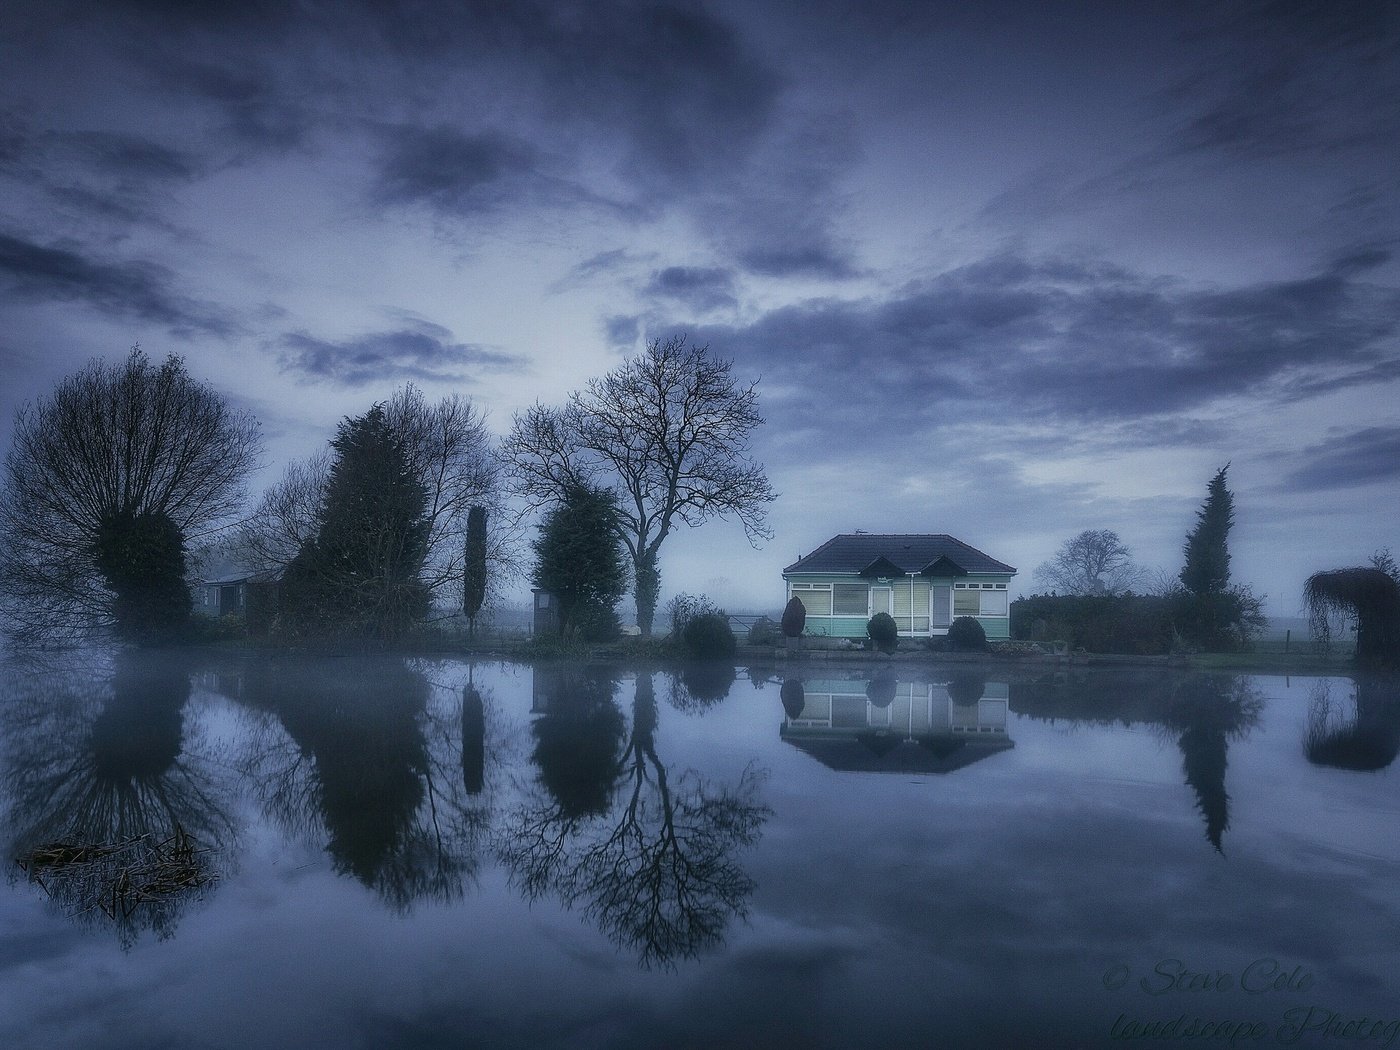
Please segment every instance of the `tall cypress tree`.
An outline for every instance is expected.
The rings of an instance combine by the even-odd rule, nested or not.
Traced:
[[[468,512],[467,531],[465,545],[464,588],[463,611],[469,621],[469,635],[474,637],[476,618],[483,604],[486,590],[486,549],[487,545],[486,530],[486,508],[481,506],[471,506]]]
[[[1221,593],[1226,590],[1230,576],[1230,557],[1228,549],[1228,535],[1233,524],[1233,496],[1226,486],[1229,463],[1220,468],[1209,484],[1207,496],[1198,514],[1196,525],[1187,536],[1184,547],[1185,563],[1178,577],[1186,589],[1196,596]]]

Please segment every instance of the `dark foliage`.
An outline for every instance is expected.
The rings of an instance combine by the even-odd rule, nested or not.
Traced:
[[[184,633],[188,626],[193,604],[185,580],[186,563],[184,539],[178,527],[165,512],[155,511],[134,515],[120,514],[103,522],[97,533],[94,562],[115,596],[112,608],[117,635],[139,644],[150,644],[173,640]]]
[[[701,660],[732,660],[737,650],[737,643],[727,617],[721,612],[708,612],[691,618],[685,624],[681,632],[681,643],[689,657]]]
[[[736,680],[736,672],[732,663],[720,660],[688,661],[681,669],[674,682],[671,697],[673,705],[682,711],[695,712],[707,709],[725,698]]]
[[[872,643],[882,652],[890,653],[895,651],[898,645],[898,627],[896,622],[890,614],[885,612],[878,612],[870,619],[867,625],[867,634]]]
[[[1010,603],[1010,628],[1013,639],[1043,642],[1060,641],[1087,652],[1156,655],[1171,653],[1187,639],[1197,646],[1215,651],[1232,651],[1241,648],[1265,623],[1259,600],[1242,587],[1217,594],[1197,597],[1182,589],[1165,596],[1120,595],[1077,596],[1037,595]]]
[[[588,604],[579,609],[574,619],[576,637],[579,641],[590,643],[605,643],[617,641],[621,637],[622,629],[620,620],[615,607],[601,604]]]
[[[484,506],[475,505],[470,507],[468,512],[464,572],[464,588],[463,611],[468,620],[470,635],[475,636],[476,620],[484,602],[487,586],[487,538],[486,527],[487,511]]]
[[[429,536],[426,489],[411,469],[404,444],[389,425],[382,406],[375,406],[363,417],[343,420],[331,445],[336,454],[320,513],[316,540],[303,545],[284,575],[285,612],[300,634],[341,633],[393,641],[428,610],[429,592],[421,577]]]
[[[785,607],[781,620],[781,627],[783,635],[788,638],[796,638],[800,636],[805,628],[806,610],[800,599],[794,596],[789,601]]]
[[[1197,516],[1197,523],[1186,539],[1184,548],[1185,564],[1179,576],[1183,585],[1191,594],[1200,595],[1224,592],[1230,579],[1230,556],[1228,548],[1228,536],[1233,524],[1233,495],[1226,486],[1227,462],[1209,482],[1207,496]]]
[[[577,484],[567,490],[562,501],[548,512],[534,546],[536,561],[531,582],[554,595],[558,603],[560,633],[566,638],[575,638],[582,622],[589,621],[607,626],[604,611],[612,611],[626,589],[626,567],[615,529],[616,503],[610,492]]]
[[[1325,643],[1330,639],[1331,619],[1335,616],[1346,617],[1354,622],[1356,629],[1355,663],[1364,668],[1379,669],[1400,669],[1400,586],[1392,575],[1383,569],[1374,567],[1353,567],[1312,574],[1305,583],[1304,596],[1313,634]]]
[[[976,652],[987,651],[988,645],[984,628],[974,617],[957,617],[950,626],[947,636],[947,644],[953,652]]]
[[[1366,676],[1356,681],[1355,718],[1345,721],[1333,706],[1328,683],[1321,679],[1312,704],[1304,737],[1304,754],[1314,764],[1362,772],[1377,771],[1389,767],[1400,752],[1400,681],[1393,676],[1380,677]]]

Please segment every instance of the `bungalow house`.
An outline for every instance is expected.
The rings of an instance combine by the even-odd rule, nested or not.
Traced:
[[[242,616],[252,633],[264,633],[276,609],[279,586],[278,574],[274,572],[231,571],[227,573],[198,580],[192,587],[193,610],[196,614],[211,617]]]
[[[869,618],[881,611],[894,617],[901,637],[944,636],[955,617],[975,616],[991,640],[1010,638],[1008,585],[1017,570],[946,534],[875,534],[860,532],[838,535],[783,570],[787,601],[796,596],[807,610],[807,634],[864,639]]]

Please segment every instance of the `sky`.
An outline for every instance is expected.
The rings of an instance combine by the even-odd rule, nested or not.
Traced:
[[[191,371],[261,419],[268,451],[254,493],[401,384],[472,397],[498,435],[533,401],[555,404],[654,340],[685,332],[757,384],[764,417],[752,445],[780,496],[769,513],[773,539],[753,549],[738,526],[719,522],[669,538],[662,552],[663,594],[704,591],[731,609],[781,607],[781,568],[838,532],[947,532],[1020,569],[1015,590],[1035,591],[1034,569],[1081,529],[1114,529],[1144,565],[1174,573],[1211,476],[1227,462],[1236,509],[1231,568],[1279,617],[1298,614],[1304,577],[1400,544],[1400,7],[1390,3],[925,3],[747,0],[730,3],[536,3],[339,0],[335,3],[9,0],[0,16],[0,449],[8,447],[13,412],[95,357],[183,354]]]

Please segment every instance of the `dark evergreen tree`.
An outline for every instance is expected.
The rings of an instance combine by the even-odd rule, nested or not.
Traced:
[[[416,619],[427,613],[428,591],[421,578],[429,532],[425,488],[412,471],[401,438],[391,430],[382,407],[377,405],[363,417],[343,420],[331,445],[336,455],[328,481],[315,542],[305,545],[287,572],[284,587],[289,599],[288,609],[300,614],[302,630],[348,632],[393,641]]]
[[[560,503],[547,513],[534,547],[536,561],[532,576],[534,585],[553,594],[558,603],[560,633],[566,638],[572,637],[581,622],[613,609],[626,590],[627,576],[624,558],[615,527],[615,498],[604,490],[577,485],[569,487]]]
[[[475,637],[476,619],[484,602],[487,580],[487,544],[486,525],[487,509],[482,506],[472,506],[468,511],[464,576],[464,594],[463,611],[468,620],[470,636]]]
[[[1229,463],[1220,468],[1209,484],[1207,496],[1197,516],[1197,523],[1188,535],[1184,547],[1185,563],[1179,577],[1186,589],[1194,595],[1218,594],[1227,590],[1230,576],[1230,557],[1228,549],[1228,535],[1233,524],[1233,495],[1226,486]]]

